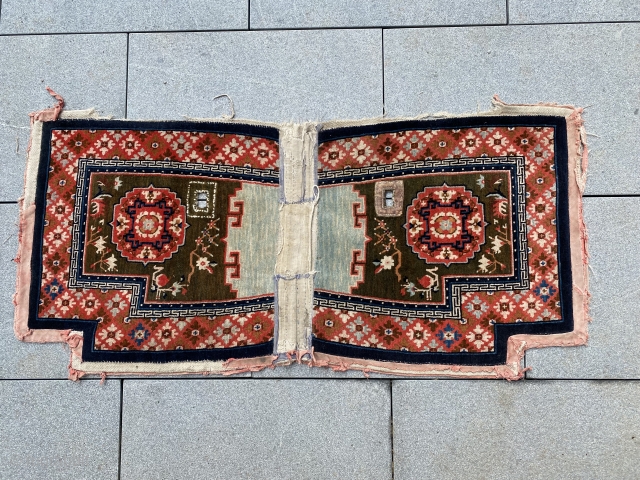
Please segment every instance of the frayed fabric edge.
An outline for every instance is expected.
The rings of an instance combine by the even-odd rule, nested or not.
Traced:
[[[219,376],[227,376],[259,371],[268,368],[273,368],[274,362],[277,356],[272,355],[243,359],[231,359],[224,361],[182,361],[162,363],[130,362],[83,362],[82,357],[83,338],[81,332],[70,332],[66,342],[69,346],[71,351],[71,358],[68,366],[69,380],[78,380],[85,376],[95,377],[100,376],[103,380],[111,376],[117,377],[126,376],[172,376],[191,375],[208,376],[212,375]]]
[[[33,330],[28,327],[29,307],[29,293],[31,281],[30,259],[32,254],[35,217],[35,177],[33,172],[37,171],[37,167],[39,158],[40,142],[34,142],[34,137],[40,138],[42,121],[54,121],[58,119],[65,104],[64,99],[49,87],[46,87],[47,92],[57,101],[55,106],[35,112],[29,113],[31,130],[27,150],[27,165],[24,176],[24,196],[19,199],[18,251],[14,261],[17,265],[17,275],[15,292],[13,296],[14,310],[14,334],[20,341],[41,343],[56,342],[66,343],[70,330]]]
[[[535,104],[511,104],[504,102],[496,93],[491,100],[491,109],[482,111],[457,113],[456,114],[444,111],[423,114],[411,116],[379,117],[372,117],[364,119],[336,120],[321,122],[321,130],[329,130],[338,128],[373,125],[404,121],[427,120],[434,120],[491,116],[526,116],[530,115],[551,116],[567,116],[576,109],[582,111],[582,109],[571,105],[562,104],[551,102],[543,102]],[[535,109],[534,113],[531,109]]]
[[[567,120],[569,183],[569,210],[571,258],[573,283],[573,302],[574,330],[568,333],[544,335],[515,335],[510,337],[507,343],[507,356],[505,364],[490,366],[475,366],[431,364],[412,364],[372,361],[324,354],[313,352],[311,365],[331,368],[336,371],[361,370],[366,375],[370,372],[392,375],[426,377],[467,378],[499,378],[511,381],[522,379],[532,367],[523,368],[522,361],[527,349],[560,346],[586,346],[588,339],[588,325],[591,320],[589,311],[590,299],[588,267],[588,237],[583,214],[583,202],[582,197],[586,184],[588,161],[588,149],[581,108],[553,103],[527,104],[518,105],[505,103],[495,94],[492,103],[494,108],[490,111],[474,114],[470,116],[497,115],[509,115],[513,116],[538,115],[563,116]],[[323,128],[334,128],[378,123],[378,120],[366,120],[361,122],[333,122],[325,124]],[[467,117],[471,115],[452,115],[443,113],[418,117],[412,119]],[[397,119],[384,119],[385,123],[405,119]]]
[[[522,368],[522,360],[527,349],[553,346],[576,346],[586,344],[588,339],[589,307],[587,232],[583,217],[582,194],[585,187],[588,162],[588,152],[581,108],[553,103],[527,104],[506,104],[496,94],[492,101],[493,110],[468,114],[450,114],[442,112],[414,117],[378,118],[355,121],[322,122],[320,129],[327,129],[407,120],[432,119],[506,115],[506,116],[541,115],[564,116],[567,120],[569,147],[569,167],[574,177],[569,190],[572,265],[574,277],[574,331],[564,334],[542,335],[516,335],[509,338],[506,365],[478,366],[408,364],[371,361],[314,353],[313,349],[292,355],[287,351],[289,361],[278,362],[278,355],[248,359],[231,359],[225,362],[172,362],[164,364],[99,362],[85,362],[81,361],[82,333],[68,330],[33,330],[28,328],[29,287],[31,278],[29,262],[22,259],[31,257],[35,208],[34,199],[28,193],[34,190],[33,180],[29,175],[37,165],[39,151],[32,151],[33,139],[41,129],[42,123],[60,118],[79,119],[108,119],[113,117],[99,117],[94,109],[63,112],[64,99],[47,86],[47,90],[58,103],[53,107],[30,114],[32,130],[27,150],[28,164],[25,173],[25,196],[20,199],[19,250],[15,260],[18,265],[18,276],[14,301],[15,308],[14,333],[20,341],[45,343],[60,342],[70,346],[69,379],[76,380],[85,375],[100,375],[103,379],[108,375],[160,375],[209,374],[230,375],[290,364],[301,359],[310,366],[326,367],[341,371],[349,369],[380,373],[389,375],[468,378],[503,378],[509,380],[520,380],[529,368]],[[217,119],[192,119],[197,121],[221,123],[243,123],[281,127],[281,125],[237,119],[222,122]]]
[[[353,358],[336,356],[313,352],[312,359],[309,366],[330,368],[334,371],[342,372],[350,370],[360,370],[366,378],[371,373],[408,377],[464,378],[489,379],[494,378],[512,380],[521,379],[519,369],[515,370],[506,365],[485,366],[443,365],[408,364],[404,363],[361,360]]]

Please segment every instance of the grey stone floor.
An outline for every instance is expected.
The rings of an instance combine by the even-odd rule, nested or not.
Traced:
[[[85,0],[0,0],[0,278],[4,279],[0,294],[0,479],[48,479],[417,478],[557,478],[640,478],[640,260],[640,176],[636,167],[640,160],[640,4],[635,0],[222,0],[100,2]],[[591,153],[585,213],[590,235],[593,323],[588,347],[528,351],[526,364],[533,368],[522,382],[393,379],[313,370],[299,366],[230,379],[114,379],[74,383],[65,379],[68,354],[60,345],[25,345],[12,338],[12,307],[17,239],[17,200],[21,193],[29,112],[52,104],[43,87],[49,85],[65,97],[69,108],[97,107],[102,113],[134,119],[178,119],[182,116],[215,116],[225,113],[226,103],[211,99],[222,92],[232,96],[239,117],[278,121],[409,115],[440,111],[462,112],[486,109],[494,92],[512,104],[551,101],[585,106]]]

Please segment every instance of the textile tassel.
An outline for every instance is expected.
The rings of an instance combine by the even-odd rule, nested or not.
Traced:
[[[47,86],[46,89],[49,94],[57,100],[57,104],[53,107],[28,114],[30,115],[32,125],[36,121],[53,121],[57,120],[65,105],[65,102],[62,96],[55,92],[54,90]]]

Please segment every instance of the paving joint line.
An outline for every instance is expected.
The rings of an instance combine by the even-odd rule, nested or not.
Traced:
[[[583,194],[583,198],[629,198],[640,197],[640,194]]]
[[[125,105],[124,116],[126,120],[128,111],[128,92],[129,70],[129,62],[130,40],[130,33],[127,33],[126,48],[126,62],[125,85]]]
[[[118,480],[122,479],[121,478],[122,454],[122,443],[123,421],[123,395],[124,379],[120,379],[120,401],[119,424],[119,432],[118,455],[118,461],[117,476]]]
[[[381,65],[382,75],[382,117],[385,117],[386,113],[385,92],[385,65],[384,42],[384,27],[381,31],[381,39],[382,61]]]
[[[521,381],[509,382],[500,378],[479,379],[473,378],[417,377],[371,378],[352,377],[348,378],[330,377],[205,377],[154,377],[149,376],[139,377],[107,377],[105,382],[130,380],[143,381],[182,381],[186,380],[195,381],[254,381],[279,381],[283,380],[292,381],[335,381],[346,382],[350,381],[365,382],[371,382],[424,381],[432,382],[437,381],[465,381],[517,383]],[[640,382],[640,377],[634,378],[590,378],[586,377],[578,378],[546,377],[526,377],[521,382],[546,382],[550,381],[563,382]],[[7,382],[41,381],[48,382],[54,381],[61,382],[69,382],[68,377],[43,378],[0,378],[0,382]],[[78,382],[103,382],[100,377],[85,378]]]
[[[640,24],[640,20],[628,20],[624,21],[587,21],[565,22],[546,22],[536,23],[532,22],[516,23],[457,24],[451,25],[390,25],[315,27],[260,27],[249,30],[245,28],[213,29],[154,30],[143,30],[88,32],[36,32],[14,33],[0,33],[0,37],[33,36],[83,35],[143,34],[167,34],[190,33],[226,33],[270,31],[306,31],[329,30],[367,30],[384,29],[389,30],[412,29],[432,29],[455,28],[536,26],[586,25],[609,25]]]
[[[394,446],[394,424],[393,419],[394,415],[393,406],[393,380],[389,381],[390,403],[390,426],[391,448],[391,479],[394,480],[395,478],[395,469]]]

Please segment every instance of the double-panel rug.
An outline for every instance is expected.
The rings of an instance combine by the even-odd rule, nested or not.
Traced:
[[[105,374],[239,373],[298,361],[317,366],[410,375],[520,378],[523,374],[522,357],[528,347],[585,344],[588,302],[585,237],[581,208],[587,154],[579,109],[557,105],[513,106],[495,100],[492,111],[472,116],[293,125],[272,125],[233,121],[148,122],[100,119],[91,111],[61,112],[63,105],[34,114],[21,217],[15,328],[23,341],[68,343],[72,348],[70,375]]]

